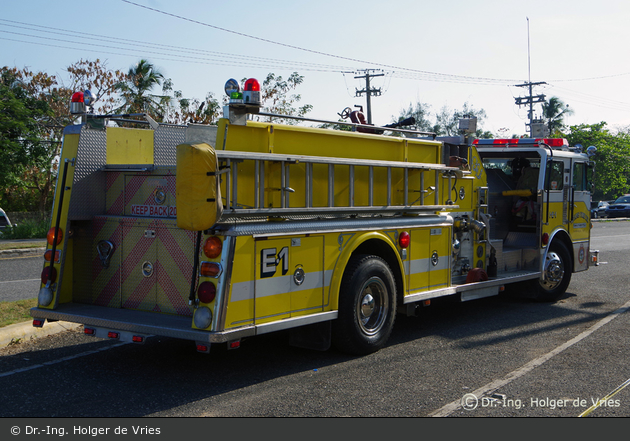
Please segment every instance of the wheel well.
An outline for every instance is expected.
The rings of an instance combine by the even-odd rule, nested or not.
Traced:
[[[387,244],[381,240],[375,239],[371,239],[362,243],[353,251],[352,255],[366,254],[369,255],[375,255],[384,259],[392,271],[396,285],[397,299],[401,305],[404,295],[403,291],[404,287],[401,271],[395,251]]]
[[[555,242],[560,242],[564,244],[568,251],[571,259],[571,272],[573,272],[574,264],[574,252],[573,245],[570,238],[566,232],[560,229],[553,237],[550,246]]]

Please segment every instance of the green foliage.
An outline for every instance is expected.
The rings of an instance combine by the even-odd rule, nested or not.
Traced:
[[[434,114],[430,110],[430,105],[425,103],[417,102],[414,104],[410,104],[406,110],[403,110],[397,118],[393,118],[393,122],[397,122],[410,117],[414,117],[416,121],[416,129],[425,132],[432,132],[439,136],[454,136],[459,134],[459,119],[466,117],[476,117],[478,130],[472,135],[477,138],[493,138],[492,132],[484,131],[481,127],[483,121],[487,116],[485,110],[481,109],[476,109],[466,101],[460,110],[454,110],[444,105],[439,112]]]
[[[595,170],[593,200],[612,200],[623,194],[630,193],[630,134],[626,132],[613,133],[607,130],[605,121],[597,124],[582,124],[570,127],[570,132],[565,136],[571,145],[583,145],[584,152],[590,146],[594,146],[598,149],[592,160],[596,163]]]
[[[570,107],[557,97],[551,97],[550,99],[542,104],[542,115],[550,134],[553,134],[564,129],[564,117],[569,116],[573,114],[573,110],[569,108]]]
[[[3,229],[0,237],[3,239],[36,239],[45,238],[50,227],[50,219],[43,219],[38,221],[26,220],[17,224],[17,226],[9,226]]]
[[[47,102],[30,93],[17,70],[3,67],[0,72],[0,189],[21,184],[22,173],[29,167],[40,165],[38,159],[46,149],[46,144],[42,137],[42,120],[52,115],[52,110]]]
[[[290,94],[304,81],[304,77],[294,71],[287,80],[272,73],[268,74],[261,87],[261,98],[263,102],[263,111],[267,113],[296,116],[302,117],[312,110],[313,106],[309,104],[304,105],[300,107],[294,107],[301,99],[301,94]],[[275,121],[287,124],[297,124],[298,120],[276,118]]]
[[[116,85],[116,89],[120,94],[124,103],[115,112],[128,113],[146,113],[158,121],[162,121],[165,115],[167,106],[170,101],[168,95],[155,95],[150,93],[156,86],[160,86],[165,82],[165,90],[173,89],[170,80],[166,80],[163,74],[156,69],[154,65],[145,59],[141,59],[137,64],[129,69],[125,79]]]
[[[418,131],[429,132],[436,132],[436,126],[429,119],[430,113],[430,105],[425,103],[417,102],[414,104],[410,103],[408,108],[400,113],[399,117],[392,122],[398,122],[408,118],[413,117],[416,122],[415,126]]]

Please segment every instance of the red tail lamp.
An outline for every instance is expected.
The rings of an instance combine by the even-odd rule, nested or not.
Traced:
[[[54,267],[46,266],[43,270],[41,274],[41,284],[45,284],[50,280],[51,283],[54,283],[56,281],[57,273],[56,269]]]
[[[214,284],[210,282],[206,281],[207,282],[202,282],[199,286],[197,294],[199,299],[202,303],[211,303],[215,299],[216,295],[216,288]]]

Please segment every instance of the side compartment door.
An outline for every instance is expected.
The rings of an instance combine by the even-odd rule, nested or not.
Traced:
[[[445,227],[436,227],[430,228],[422,228],[411,232],[411,237],[410,254],[408,270],[408,282],[409,292],[417,292],[443,288],[448,286],[450,278],[450,229]]]
[[[257,240],[255,248],[256,262],[255,266],[256,276],[254,288],[255,304],[255,323],[259,324],[321,311],[323,307],[323,286],[324,282],[323,261],[323,236],[310,237],[282,238],[263,240]]]

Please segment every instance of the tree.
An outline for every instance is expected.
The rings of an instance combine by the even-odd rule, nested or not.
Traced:
[[[594,186],[593,196],[595,200],[607,200],[614,199],[621,195],[630,193],[630,135],[627,131],[614,134],[607,129],[605,121],[592,125],[583,124],[571,126],[569,132],[566,137],[570,145],[582,145],[585,151],[591,144],[597,148],[597,152],[592,159],[595,163]]]
[[[477,129],[473,136],[479,138],[489,138],[493,137],[492,133],[483,130],[481,127],[483,121],[487,116],[485,110],[481,109],[476,109],[466,101],[461,110],[454,110],[445,105],[439,112],[434,114],[429,111],[430,105],[424,103],[418,102],[414,104],[410,104],[408,109],[401,112],[398,118],[393,120],[396,122],[406,118],[412,116],[416,119],[416,128],[420,131],[426,131],[434,133],[439,136],[454,136],[459,134],[459,119],[466,117],[477,117]]]
[[[107,114],[112,112],[119,104],[119,97],[117,93],[117,86],[126,80],[126,76],[121,70],[109,70],[105,62],[101,62],[98,58],[94,61],[86,60],[81,60],[69,66],[66,70],[70,76],[70,83],[68,87],[69,91],[79,91],[90,90],[94,96],[93,105],[95,114]]]
[[[8,110],[0,112],[10,122],[14,125],[21,121],[24,125],[18,132],[10,130],[8,126],[2,127],[3,146],[0,155],[0,187],[2,191],[2,203],[6,209],[8,204],[15,211],[48,211],[52,203],[52,197],[57,171],[57,163],[60,152],[63,128],[75,122],[76,116],[69,113],[69,103],[73,92],[88,89],[94,92],[96,108],[99,112],[108,112],[116,103],[115,85],[125,77],[120,71],[111,71],[97,59],[96,61],[81,60],[67,68],[70,78],[69,87],[65,87],[56,77],[42,72],[35,73],[26,68],[21,70],[6,67],[2,69],[2,105],[15,106],[15,102],[9,98],[10,94],[31,112],[21,118]],[[15,153],[16,149],[5,148],[4,140],[18,140],[19,153],[18,157],[10,157],[11,152]],[[8,166],[8,170],[1,169]]]
[[[155,95],[150,93],[154,87],[162,85],[165,79],[163,74],[157,70],[153,64],[146,60],[142,59],[135,65],[130,68],[124,80],[120,82],[116,85],[116,89],[121,95],[124,102],[116,111],[122,113],[146,113],[158,121],[162,121],[167,111],[166,107],[170,101],[168,95]]]
[[[35,205],[42,212],[49,207],[53,176],[55,172],[53,161],[55,154],[61,146],[55,136],[55,108],[63,99],[63,93],[57,86],[56,78],[41,72],[35,74],[27,69],[21,69],[4,67],[1,74],[0,97],[0,144],[0,182],[3,204],[10,209],[32,209],[29,204]]]
[[[392,122],[398,122],[408,118],[412,117],[416,120],[415,126],[418,131],[429,132],[435,132],[435,125],[429,121],[430,111],[430,105],[425,103],[416,102],[414,106],[411,102],[406,110],[402,111],[398,118],[392,118]]]
[[[562,130],[564,126],[564,117],[573,114],[573,110],[569,108],[570,107],[557,97],[551,97],[548,102],[543,102],[542,107],[543,112],[542,115],[549,130],[549,134],[551,135]]]
[[[281,76],[277,76],[273,73],[269,73],[263,82],[261,92],[261,98],[264,112],[282,115],[287,115],[303,117],[312,110],[313,106],[309,104],[304,105],[300,107],[294,107],[301,99],[301,94],[290,94],[304,81],[304,77],[295,72],[293,72],[286,81]],[[276,121],[287,124],[297,124],[298,120],[275,118]]]
[[[186,124],[190,123],[199,124],[216,124],[216,120],[220,117],[221,109],[220,104],[212,92],[208,92],[204,100],[200,100],[196,98],[185,98],[182,92],[177,90],[173,92],[172,81],[169,79],[164,81],[163,88],[165,94],[170,98],[163,100],[166,113],[162,121],[174,124]],[[172,98],[168,95],[172,93]]]

